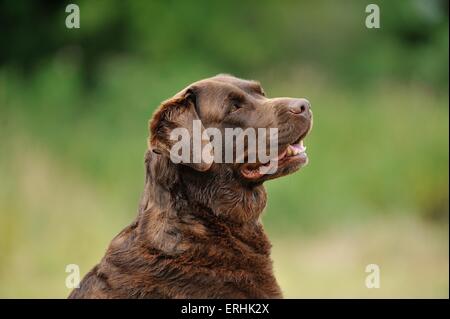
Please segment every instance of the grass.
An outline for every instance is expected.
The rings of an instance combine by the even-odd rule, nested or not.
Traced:
[[[398,218],[385,218],[362,224],[349,224],[325,230],[313,236],[296,235],[289,238],[276,238],[273,243],[273,254],[275,273],[286,298],[449,298],[448,276],[449,264],[448,232],[446,227],[438,226],[413,218],[404,217]],[[370,264],[378,264],[380,271],[380,288],[369,289],[365,286],[366,268]]]

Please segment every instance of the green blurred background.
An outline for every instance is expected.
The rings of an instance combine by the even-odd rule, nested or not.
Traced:
[[[135,217],[144,177],[143,156],[146,148],[147,122],[159,102],[171,96],[191,82],[223,72],[261,81],[269,96],[307,97],[312,103],[315,119],[314,129],[306,142],[311,163],[299,173],[267,183],[269,202],[263,220],[272,242],[275,272],[286,297],[449,297],[448,197],[449,131],[448,76],[448,1],[443,1],[222,1],[72,1],[80,6],[81,29],[67,29],[65,7],[69,2],[41,1],[0,1],[0,297],[65,298],[70,291],[65,285],[66,264],[79,264],[83,276],[101,258],[110,240]],[[382,286],[378,289],[365,288],[365,266],[372,263],[380,265]],[[381,7],[381,29],[366,29],[365,6],[374,2]]]

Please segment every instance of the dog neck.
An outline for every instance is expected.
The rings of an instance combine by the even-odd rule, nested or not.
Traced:
[[[234,223],[250,223],[258,221],[267,201],[266,191],[263,185],[246,185],[240,182],[231,169],[215,163],[209,172],[198,172],[186,166],[173,164],[169,158],[148,151],[145,156],[146,178],[145,187],[139,207],[140,213],[152,206],[164,210],[174,205],[182,210],[183,204],[205,210],[216,216]]]
[[[269,245],[266,239],[260,220],[260,216],[266,204],[266,192],[262,185],[256,186],[252,188],[240,185],[231,171],[216,168],[209,172],[197,172],[188,167],[173,164],[168,158],[148,152],[145,159],[146,173],[145,187],[139,207],[138,228],[140,236],[144,236],[151,246],[170,254],[183,252],[190,244],[185,238],[202,237],[207,233],[222,232],[230,232],[235,237],[242,237],[248,247],[254,247],[255,251],[264,247],[263,251],[267,254]]]

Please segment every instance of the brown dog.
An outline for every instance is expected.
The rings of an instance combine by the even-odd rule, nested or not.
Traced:
[[[160,106],[150,122],[151,137],[145,159],[146,173],[145,187],[136,220],[113,239],[103,259],[84,277],[79,288],[72,291],[69,298],[281,298],[282,294],[273,274],[270,256],[270,245],[260,221],[260,216],[266,204],[266,193],[262,184],[266,180],[289,174],[306,164],[307,158],[302,148],[302,141],[311,128],[312,118],[309,102],[304,99],[281,98],[267,99],[258,82],[242,80],[228,75],[219,75],[194,83]],[[169,152],[175,141],[170,138],[170,131],[181,126],[192,132],[192,120],[201,120],[201,131],[214,127],[222,132],[227,128],[278,128],[278,148],[276,172],[269,174],[261,174],[261,167],[269,165],[260,161],[254,163],[244,162],[221,163],[215,160],[211,163],[202,159],[196,163],[173,163]],[[246,142],[245,155],[247,159],[250,151]],[[201,146],[209,142],[204,139]]]

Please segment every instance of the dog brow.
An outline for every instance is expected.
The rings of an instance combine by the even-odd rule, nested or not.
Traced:
[[[265,96],[265,93],[261,86],[260,82],[256,81],[249,81],[249,82],[248,86],[251,91],[255,92],[264,96]]]

